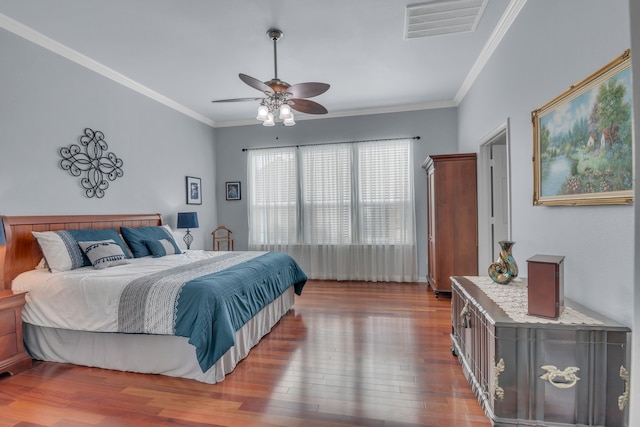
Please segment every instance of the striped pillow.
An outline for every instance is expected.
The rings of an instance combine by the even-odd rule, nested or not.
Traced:
[[[51,272],[59,272],[72,270],[83,266],[83,258],[82,253],[78,246],[78,243],[68,231],[46,232],[38,232],[32,231],[33,236],[35,237],[42,251],[48,267]]]
[[[155,241],[165,239],[174,247],[173,251],[177,254],[181,253],[181,252],[172,235],[171,231],[163,226],[145,226],[132,228],[128,227],[120,227],[121,232],[125,240],[132,252],[135,258],[145,257],[153,255],[145,241]]]
[[[78,244],[87,257],[88,257],[95,269],[102,269],[113,266],[125,264],[129,263],[121,247],[113,240],[104,240],[102,241],[95,241],[79,242]]]
[[[161,239],[159,240],[148,240],[144,242],[154,258],[161,257],[168,255],[178,254],[182,252],[177,251],[173,243],[166,239]]]

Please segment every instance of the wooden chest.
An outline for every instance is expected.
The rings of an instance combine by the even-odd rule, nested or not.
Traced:
[[[557,321],[527,315],[527,290],[524,281],[507,285],[496,285],[487,277],[457,277],[452,277],[452,350],[461,363],[465,374],[487,415],[495,426],[530,426],[534,425],[624,427],[628,426],[630,329],[566,299],[565,310]]]

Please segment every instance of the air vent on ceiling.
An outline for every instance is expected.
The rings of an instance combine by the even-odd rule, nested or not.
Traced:
[[[406,30],[405,37],[407,39],[463,32],[474,31],[485,7],[487,0],[442,0],[406,6],[405,27]]]

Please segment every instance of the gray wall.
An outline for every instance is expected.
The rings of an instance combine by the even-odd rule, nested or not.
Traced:
[[[213,129],[15,35],[0,29],[0,51],[3,55],[0,70],[0,214],[7,215],[127,213],[161,213],[166,223],[175,228],[177,211],[198,210],[201,228],[194,230],[194,248],[212,247],[209,234],[216,223],[215,176],[212,166],[215,162]],[[113,181],[102,199],[85,197],[77,179],[59,167],[59,148],[79,143],[79,137],[86,127],[103,131],[110,151],[123,160],[124,176]],[[186,205],[185,180],[186,175],[202,177],[203,205]]]
[[[457,152],[457,131],[456,108],[440,109],[316,120],[298,120],[294,127],[277,126],[269,128],[259,124],[248,126],[221,128],[216,129],[216,151],[218,158],[215,169],[218,186],[216,192],[219,203],[218,208],[218,218],[220,223],[232,228],[237,249],[246,250],[248,239],[246,153],[240,150],[247,148],[329,142],[416,136],[421,136],[420,140],[414,142],[414,178],[416,197],[416,218],[418,245],[419,275],[421,281],[426,281],[426,175],[421,165],[428,155]],[[242,201],[225,201],[225,181],[242,181]]]
[[[527,277],[526,259],[536,254],[565,255],[565,295],[630,326],[633,318],[633,270],[634,261],[633,244],[634,208],[630,206],[585,206],[579,207],[533,206],[532,145],[531,111],[540,107],[571,86],[599,69],[629,48],[629,32],[628,1],[576,0],[553,1],[552,11],[550,2],[528,1],[459,108],[459,147],[461,151],[477,150],[480,138],[510,118],[512,206],[514,254],[521,268],[521,275]]]
[[[528,1],[508,33],[459,107],[459,146],[462,151],[477,149],[478,140],[497,126],[510,119],[512,201],[514,253],[521,266],[521,275],[526,276],[526,259],[536,253],[565,254],[565,291],[568,296],[637,330],[640,323],[640,294],[637,290],[640,283],[640,264],[635,260],[640,247],[640,233],[635,225],[640,217],[638,185],[635,179],[635,206],[532,207],[533,182],[531,157],[532,147],[531,112],[618,56],[632,44],[632,58],[640,58],[640,28],[629,24],[640,22],[640,7],[638,1],[614,0],[559,0],[554,2]],[[635,132],[634,136],[635,168],[640,160],[637,142],[640,131],[640,74],[638,67],[633,67]],[[640,388],[640,339],[632,338],[631,390]],[[631,393],[629,426],[640,425],[640,393]]]
[[[635,140],[634,163],[637,166],[640,162],[640,150],[637,149],[637,142],[640,135],[640,67],[632,67],[634,108],[634,142]],[[640,391],[640,339],[636,336],[632,341],[632,348],[633,360],[631,372],[632,378],[631,389]],[[634,197],[637,202],[634,205],[634,244],[635,254],[640,254],[640,228],[635,225],[640,224],[640,205],[637,201],[640,200],[640,189],[635,179]],[[631,394],[630,406],[632,409],[630,415],[630,425],[634,426],[640,424],[640,393],[635,392]],[[633,300],[634,313],[640,313],[640,293],[638,289],[640,282],[640,263],[635,262],[634,281],[634,297],[628,299]],[[632,58],[640,58],[640,27],[636,26],[631,26],[631,40]],[[640,22],[640,2],[634,1],[629,2],[630,12],[630,23],[636,23]],[[636,331],[640,330],[640,315],[635,314],[633,322],[632,329]]]

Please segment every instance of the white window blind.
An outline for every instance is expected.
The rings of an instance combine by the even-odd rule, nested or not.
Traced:
[[[355,280],[392,280],[400,281],[415,280],[417,272],[415,233],[412,147],[410,139],[382,141],[320,145],[254,150],[248,152],[249,183],[249,248],[256,250],[279,250],[291,253],[311,278],[349,278]],[[381,275],[363,271],[353,276],[353,270],[373,269],[385,269],[384,278],[376,279]],[[350,271],[345,273],[335,272],[343,263]],[[389,274],[388,269],[402,271]]]
[[[249,243],[266,244],[285,244],[296,243],[297,223],[297,178],[296,151],[294,147],[275,150],[263,150],[259,152],[250,152],[248,169],[249,177],[250,220],[249,231]]]
[[[352,147],[347,144],[338,144],[304,147],[299,148],[302,166],[301,171],[303,210],[303,220],[300,225],[303,231],[304,243],[311,244],[353,244],[352,219]]]

